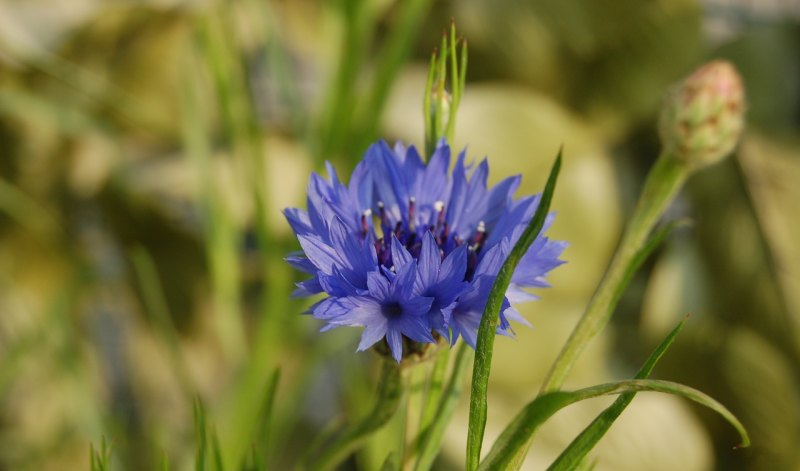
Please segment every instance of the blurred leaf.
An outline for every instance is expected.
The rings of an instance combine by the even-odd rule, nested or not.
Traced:
[[[392,451],[386,458],[382,466],[380,471],[396,471],[400,470],[400,469],[396,454]]]
[[[100,449],[95,449],[93,445],[90,445],[91,460],[90,458],[91,471],[110,471],[110,466],[111,448],[104,435],[101,439]]]
[[[378,381],[378,388],[377,397],[373,407],[369,414],[359,421],[345,426],[333,431],[332,435],[321,440],[321,449],[307,449],[305,458],[301,461],[301,468],[309,470],[323,470],[332,469],[342,461],[362,444],[369,436],[388,422],[396,412],[403,394],[403,386],[399,364],[391,360],[383,359],[381,376]]]

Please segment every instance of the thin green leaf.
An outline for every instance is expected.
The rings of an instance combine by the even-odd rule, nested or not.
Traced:
[[[599,441],[605,434],[614,422],[630,403],[633,399],[636,393],[631,392],[622,394],[589,425],[572,442],[551,465],[548,469],[552,471],[567,471],[576,469],[588,453]],[[656,364],[671,345],[685,324],[688,317],[682,320],[656,348],[636,375],[634,379],[646,379],[651,373]]]
[[[193,410],[194,415],[195,431],[197,441],[197,445],[195,459],[195,471],[206,471],[206,451],[207,447],[206,424],[205,412],[199,398],[195,398]]]
[[[499,313],[506,292],[517,264],[541,231],[548,213],[561,164],[561,149],[555,160],[549,177],[535,213],[529,224],[500,269],[486,303],[478,332],[477,345],[473,370],[467,448],[467,470],[474,470],[478,466],[487,416],[487,393],[493,348]]]
[[[396,471],[400,470],[399,463],[397,459],[397,455],[392,451],[386,458],[380,469],[382,471]]]
[[[223,463],[222,453],[220,447],[218,436],[216,433],[212,433],[213,455],[214,461],[215,471],[224,471],[225,467]]]
[[[311,470],[323,470],[332,469],[358,448],[372,433],[381,428],[390,420],[397,410],[403,394],[403,385],[401,377],[400,366],[392,360],[384,360],[382,371],[378,384],[378,390],[376,402],[370,413],[360,421],[337,429],[332,437],[327,437],[319,442],[323,444],[321,450],[312,449],[307,456],[301,463],[301,468]]]
[[[628,380],[599,385],[572,392],[558,391],[542,395],[531,401],[503,432],[495,443],[491,451],[481,463],[478,470],[519,469],[525,457],[525,453],[520,453],[527,445],[529,439],[538,428],[543,423],[557,411],[567,406],[582,400],[603,396],[642,391],[656,391],[684,397],[705,406],[718,413],[736,429],[741,437],[742,441],[739,447],[747,447],[750,443],[749,436],[741,423],[727,408],[709,396],[695,389],[673,382],[657,380]]]
[[[182,389],[188,400],[195,392],[195,387],[188,368],[185,358],[182,353],[177,332],[167,305],[166,299],[156,266],[152,258],[143,246],[136,246],[131,253],[130,257],[138,280],[141,287],[143,300],[146,307],[145,311],[168,349],[171,369],[175,374]]]
[[[262,454],[268,450],[269,440],[269,435],[272,419],[274,409],[275,399],[277,388],[280,378],[280,368],[276,368],[270,378],[269,383],[260,414],[261,419],[259,429],[256,435],[256,444],[254,454],[260,450]]]
[[[463,389],[464,382],[469,361],[471,350],[467,345],[462,343],[458,350],[451,374],[440,400],[435,417],[421,435],[419,444],[420,448],[418,459],[414,468],[417,471],[425,471],[430,469],[439,451],[447,426],[450,422]]]
[[[97,458],[97,455],[93,444],[90,443],[90,467],[91,471],[100,471]]]
[[[91,443],[90,446],[90,469],[93,471],[109,471],[110,467],[111,451],[111,447],[104,436],[102,436],[99,450],[95,448]]]
[[[437,54],[435,51],[431,56],[423,101],[424,130],[425,142],[426,158],[430,158],[436,147],[436,136],[434,124],[434,117],[435,115],[432,100],[434,92],[433,89],[435,82],[435,66],[437,59]]]

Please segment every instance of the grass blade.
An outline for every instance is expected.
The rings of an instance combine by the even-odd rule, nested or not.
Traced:
[[[204,409],[199,398],[196,398],[194,404],[193,413],[194,411],[195,430],[197,442],[197,445],[195,457],[195,471],[206,471],[206,454],[207,446],[206,423],[206,418]]]
[[[478,332],[477,345],[473,369],[467,444],[467,470],[475,470],[478,465],[487,416],[487,392],[495,334],[498,323],[499,312],[508,287],[517,264],[541,231],[548,213],[561,163],[561,151],[559,151],[535,213],[528,226],[512,250],[499,272],[489,295]]]
[[[581,432],[550,466],[547,470],[554,471],[566,471],[576,469],[588,453],[599,441],[605,434],[614,422],[634,398],[636,392],[629,392],[620,395],[611,406],[606,409],[588,426]],[[634,379],[646,379],[651,373],[657,363],[666,351],[672,344],[688,318],[682,320],[656,348],[636,375]]]
[[[750,443],[749,436],[740,421],[724,406],[709,396],[693,388],[669,381],[639,379],[607,383],[572,392],[558,391],[541,395],[529,403],[504,431],[495,443],[491,451],[479,466],[478,470],[519,469],[525,456],[520,450],[524,451],[530,438],[540,425],[560,409],[582,400],[603,396],[643,391],[653,391],[671,394],[686,398],[705,406],[718,413],[732,425],[740,434],[742,441],[738,447],[747,447]]]

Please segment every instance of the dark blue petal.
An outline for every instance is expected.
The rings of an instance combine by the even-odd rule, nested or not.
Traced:
[[[509,240],[505,238],[498,244],[492,247],[483,254],[477,266],[473,277],[476,278],[485,275],[489,275],[493,276],[497,274],[505,261],[511,249]]]
[[[318,269],[324,273],[329,274],[333,274],[333,267],[337,264],[341,264],[341,260],[333,248],[328,245],[319,237],[315,235],[299,235],[298,239],[302,248],[308,258]]]
[[[389,290],[389,299],[400,302],[410,299],[413,296],[414,284],[417,274],[417,265],[415,261],[407,264],[398,270],[396,278],[391,282]]]
[[[392,260],[393,266],[397,269],[401,268],[411,261],[413,261],[413,257],[408,251],[405,247],[397,238],[393,233],[391,236],[391,248]]]
[[[389,329],[386,334],[386,339],[393,357],[399,364],[402,358],[402,335],[400,331],[392,329]]]
[[[375,322],[366,325],[360,340],[357,351],[364,351],[382,339],[386,335],[387,325],[386,321],[382,322],[376,320]]]
[[[434,236],[430,231],[425,231],[423,237],[421,250],[418,261],[418,270],[419,278],[421,282],[423,291],[437,282],[439,273],[439,269],[441,265],[441,257],[440,250],[436,243]]]
[[[283,259],[296,269],[309,274],[316,274],[317,270],[316,266],[307,258],[303,254],[303,252],[293,252]]]
[[[287,208],[282,211],[293,231],[297,235],[304,235],[313,233],[313,229],[307,212],[304,211],[297,208]]]
[[[296,289],[291,293],[291,297],[296,298],[313,296],[314,295],[322,292],[323,290],[320,284],[318,277],[315,277],[310,279],[295,283]]]
[[[463,281],[466,273],[467,265],[467,252],[468,250],[466,245],[462,245],[451,252],[443,261],[439,270],[438,282],[443,282],[452,280],[459,281]]]
[[[409,316],[405,315],[401,318],[396,320],[392,323],[392,328],[400,331],[407,337],[418,342],[428,342],[433,343],[435,341],[431,333],[431,329],[427,322],[426,318],[418,316]]]
[[[390,283],[383,275],[378,272],[371,272],[367,274],[367,283],[370,295],[380,301],[389,299],[390,290],[389,292]]]

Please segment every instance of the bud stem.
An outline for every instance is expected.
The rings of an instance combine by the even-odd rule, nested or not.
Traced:
[[[627,228],[605,274],[581,318],[558,356],[541,388],[540,395],[559,390],[579,355],[593,337],[603,329],[610,319],[623,291],[626,276],[635,260],[637,254],[645,244],[654,226],[677,194],[691,171],[687,164],[664,153],[657,160],[646,181],[638,204]]]

